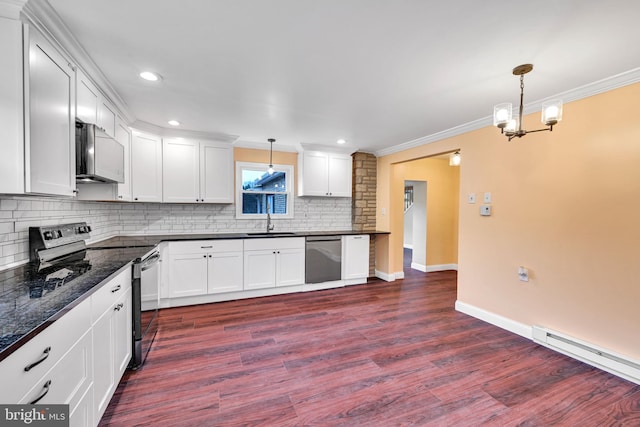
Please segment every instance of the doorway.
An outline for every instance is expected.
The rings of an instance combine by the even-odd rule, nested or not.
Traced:
[[[405,180],[404,222],[403,247],[403,260],[404,268],[410,268],[425,272],[426,268],[427,234],[427,181]]]

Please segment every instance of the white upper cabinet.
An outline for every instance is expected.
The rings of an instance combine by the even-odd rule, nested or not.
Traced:
[[[352,161],[351,156],[346,154],[314,151],[305,151],[300,154],[298,163],[299,167],[299,196],[349,197],[351,197],[352,193],[351,183],[352,181]]]
[[[163,183],[163,202],[188,203],[200,202],[199,183],[199,143],[195,141],[180,139],[175,139],[163,138]]]
[[[163,201],[173,203],[233,203],[233,149],[229,144],[210,141],[199,141],[184,139],[164,138],[163,143]]]
[[[234,203],[234,175],[233,148],[227,143],[209,142],[200,142],[200,197],[204,203]]]
[[[92,123],[103,129],[109,135],[115,138],[117,129],[117,115],[115,107],[109,101],[99,90],[87,76],[78,68],[76,82],[76,117],[86,123]]]
[[[76,117],[86,123],[98,124],[98,106],[100,102],[101,95],[97,88],[79,68],[76,77]]]
[[[125,122],[118,116],[116,117],[115,139],[124,146],[124,183],[117,183],[117,199],[123,201],[132,201],[131,180],[131,131]]]
[[[0,193],[24,193],[24,119],[23,96],[23,51],[22,44],[23,36],[22,24],[19,20],[4,19],[0,18],[0,57],[2,61],[0,68],[0,151]]]
[[[131,180],[133,201],[146,202],[162,202],[162,142],[161,138],[153,135],[140,133],[135,130],[132,135],[131,160]]]
[[[27,129],[25,141],[26,192],[53,195],[73,196],[75,191],[75,72],[67,60],[36,31],[30,31],[25,71],[29,81],[25,86],[26,93]]]
[[[101,128],[110,136],[115,138],[116,130],[116,114],[115,109],[112,104],[107,101],[103,96],[98,105],[98,118],[97,125]]]

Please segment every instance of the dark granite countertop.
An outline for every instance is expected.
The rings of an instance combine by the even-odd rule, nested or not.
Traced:
[[[53,263],[43,263],[33,262],[14,268],[0,272],[0,360],[2,360],[89,296],[111,277],[130,265],[132,261],[145,255],[152,247],[142,247],[83,251],[72,254]]]
[[[293,232],[276,230],[269,233],[264,232],[216,233],[190,234],[137,235],[121,236],[114,237],[88,245],[92,248],[130,247],[149,246],[154,246],[162,242],[170,241],[211,240],[266,238],[293,237],[320,236],[353,235],[370,234],[368,235],[387,234],[391,233],[384,231],[353,231],[347,230],[325,231],[313,231],[307,232],[301,231]]]

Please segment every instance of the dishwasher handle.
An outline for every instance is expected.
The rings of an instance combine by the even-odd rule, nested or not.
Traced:
[[[340,236],[307,236],[306,239],[307,242],[313,242],[332,241],[339,241],[343,238]]]

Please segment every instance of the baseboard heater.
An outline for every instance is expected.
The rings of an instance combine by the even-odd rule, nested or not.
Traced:
[[[533,326],[532,330],[533,334],[533,340],[542,345],[566,355],[574,358],[640,385],[640,362],[593,345],[569,336],[538,326]]]

